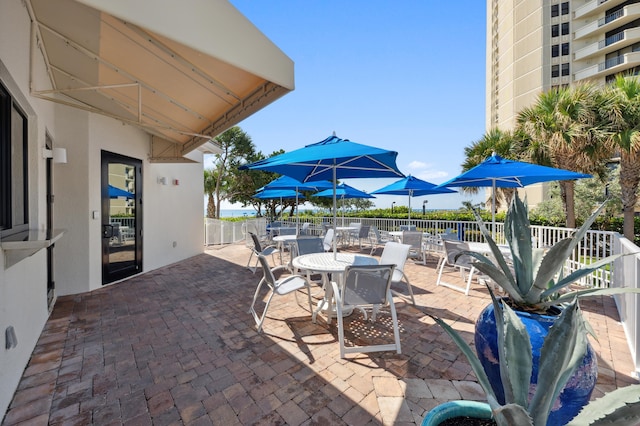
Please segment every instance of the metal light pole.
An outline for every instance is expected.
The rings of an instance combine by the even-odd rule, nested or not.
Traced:
[[[424,200],[422,206],[422,211],[423,217],[426,213],[426,205],[428,202],[428,200]]]
[[[392,201],[391,208],[391,212],[393,215],[394,211],[394,205],[396,204],[395,200],[393,203]]]

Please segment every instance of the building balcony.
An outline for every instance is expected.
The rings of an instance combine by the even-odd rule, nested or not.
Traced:
[[[623,48],[640,41],[640,28],[632,28],[620,32],[597,42],[588,45],[575,51],[574,56],[574,60],[581,60],[603,55]]]
[[[613,58],[581,70],[575,73],[575,81],[579,81],[581,80],[601,77],[627,70],[640,65],[640,52],[631,52],[626,54]]]
[[[626,0],[593,0],[575,9],[574,14],[575,19],[588,17],[602,13],[606,10],[624,2]]]
[[[574,34],[574,39],[576,40],[588,37],[595,37],[604,35],[607,32],[612,31],[621,26],[636,19],[640,18],[640,4],[632,4],[625,7],[601,18],[593,21],[576,30]]]

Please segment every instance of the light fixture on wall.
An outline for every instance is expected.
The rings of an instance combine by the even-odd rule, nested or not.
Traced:
[[[54,148],[53,150],[45,148],[43,148],[43,158],[47,159],[48,158],[52,158],[54,163],[64,164],[67,163],[67,153],[65,148]]]

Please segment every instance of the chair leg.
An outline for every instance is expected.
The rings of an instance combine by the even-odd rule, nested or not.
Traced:
[[[394,336],[396,348],[396,351],[399,355],[401,352],[401,347],[398,322],[396,310],[393,301],[390,291],[387,296],[390,301],[390,304],[389,302],[392,317],[392,321],[394,330]]]
[[[256,289],[252,302],[250,306],[249,313],[252,313],[257,324],[258,324],[259,320],[259,316],[255,310],[255,304],[263,284],[265,282],[264,278],[262,279],[261,279]]]
[[[253,268],[249,265],[251,264],[251,260],[254,254],[254,252],[255,251],[251,250],[251,253],[247,263],[247,269],[252,270],[253,273],[255,273],[256,269],[254,266]]]
[[[438,277],[436,282],[436,286],[439,286],[441,282],[442,275],[444,267],[446,263],[446,259],[444,258],[443,258],[439,266],[439,268]]]
[[[474,267],[472,267],[469,272],[469,276],[468,277],[466,286],[465,295],[468,296],[470,291],[471,283],[474,274],[476,270]]]
[[[251,310],[257,325],[257,332],[260,333],[262,332],[262,326],[267,314],[268,308],[273,297],[275,293],[271,291],[265,305],[263,312],[261,316],[258,315],[253,306],[253,304]]]
[[[333,296],[336,300],[336,311],[338,326],[338,331],[340,354],[340,358],[345,359],[344,331],[344,324],[342,312],[342,302],[340,293],[338,288],[336,284],[332,282],[331,284],[334,291],[334,296]]]
[[[402,270],[403,277],[406,282],[409,294],[413,305],[415,306],[415,300],[414,295],[412,289],[412,287],[407,275]]]

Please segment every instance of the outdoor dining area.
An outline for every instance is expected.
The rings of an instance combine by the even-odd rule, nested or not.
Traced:
[[[61,297],[48,321],[3,424],[87,424],[91,423],[263,425],[282,424],[379,425],[419,425],[427,410],[449,399],[484,400],[484,395],[465,358],[446,334],[427,314],[441,317],[471,341],[476,317],[489,300],[487,289],[474,283],[468,295],[436,284],[436,260],[429,258],[426,263],[407,261],[403,267],[416,302],[412,304],[405,282],[394,283],[391,288],[402,295],[393,297],[402,353],[393,350],[348,354],[341,358],[337,321],[320,312],[314,323],[305,290],[288,293],[272,301],[259,333],[250,309],[262,272],[253,273],[246,265],[251,250],[244,243],[209,247],[204,254],[86,294]],[[600,340],[591,342],[597,354],[599,374],[594,397],[634,382],[631,358],[613,300],[607,296],[585,300],[581,307]],[[374,322],[365,321],[360,311],[344,317],[345,338],[349,346],[354,341],[382,344],[394,343],[393,320],[387,307]],[[339,254],[368,257],[371,249],[355,245],[340,250]],[[311,288],[313,308],[325,296],[317,284]],[[268,293],[265,287],[258,297],[259,313]],[[451,281],[464,283],[458,273],[449,273]],[[361,329],[377,335],[355,335]],[[373,257],[380,262],[380,251]]]
[[[491,245],[486,241],[462,241],[460,232],[446,229],[432,233],[408,223],[390,231],[362,221],[338,221],[337,210],[340,189],[336,180],[361,177],[398,177],[398,183],[375,192],[416,196],[420,186],[425,193],[445,193],[451,190],[404,176],[394,164],[397,153],[353,143],[333,136],[315,144],[243,167],[280,173],[293,180],[259,192],[266,197],[298,197],[301,186],[324,192],[333,199],[332,219],[318,224],[285,221],[271,222],[263,229],[247,227],[245,241],[206,247],[202,254],[88,293],[58,297],[2,425],[38,424],[387,425],[420,425],[430,409],[452,400],[483,401],[488,400],[467,358],[438,321],[444,321],[469,344],[473,344],[477,318],[491,302],[490,287],[499,295],[501,289],[460,253],[469,250],[500,257],[508,270],[508,250],[502,258],[502,245]],[[637,382],[635,366],[613,297],[597,296],[581,301],[580,310],[599,339],[588,338],[597,357],[598,372],[592,399]],[[522,186],[550,175],[517,182],[496,172],[493,177],[478,185]],[[499,164],[503,160],[494,155],[486,161]],[[471,185],[470,181],[459,180],[450,185]]]

